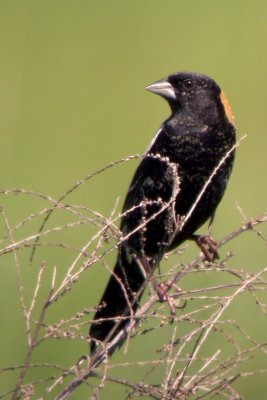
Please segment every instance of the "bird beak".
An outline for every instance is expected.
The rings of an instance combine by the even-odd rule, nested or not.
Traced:
[[[175,92],[173,87],[166,79],[162,79],[162,80],[156,82],[146,87],[146,91],[147,90],[154,93],[159,95],[165,98],[174,99],[176,99]]]

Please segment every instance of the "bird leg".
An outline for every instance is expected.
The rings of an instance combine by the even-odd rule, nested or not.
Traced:
[[[196,234],[192,236],[192,238],[196,243],[199,247],[204,255],[207,261],[214,261],[215,259],[219,259],[218,249],[217,248],[217,243],[210,234],[206,235],[196,235]]]
[[[168,283],[169,282],[164,282],[158,283],[155,279],[154,282],[154,287],[158,295],[160,303],[161,302],[167,302],[170,308],[171,314],[171,315],[175,315],[176,311],[176,308],[174,304],[173,299],[169,296],[168,291],[172,288],[174,287],[177,293],[181,291],[181,290],[174,282]]]
[[[182,291],[173,283],[168,283],[160,282],[159,284],[155,277],[152,280],[153,286],[158,296],[160,302],[164,302],[166,301],[169,305],[171,313],[171,315],[175,315],[175,307],[172,300],[169,295],[168,292],[174,286],[177,292]],[[147,278],[151,277],[154,270],[154,269],[150,264],[150,262],[145,258],[143,258],[138,260],[141,265],[145,276],[145,273]]]

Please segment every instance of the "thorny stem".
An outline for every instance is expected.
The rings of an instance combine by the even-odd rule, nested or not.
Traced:
[[[54,210],[58,207],[56,206],[61,203],[66,197],[72,193],[78,188],[89,180],[109,169],[117,165],[131,160],[143,158],[138,154],[123,159],[117,160],[90,174],[84,178],[77,182],[62,195],[56,202],[54,208],[51,209],[47,214],[39,230],[39,236],[37,236],[35,243],[37,245],[41,234],[45,226]],[[30,259],[31,264],[32,263],[34,256],[36,248],[34,245]]]
[[[74,391],[78,387],[90,377],[92,371],[100,365],[103,361],[107,359],[108,355],[113,353],[121,344],[125,338],[133,329],[138,323],[141,316],[145,315],[155,304],[158,300],[158,296],[154,293],[148,300],[137,312],[135,316],[113,340],[105,346],[105,348],[99,351],[94,355],[88,368],[80,376],[75,378],[56,398],[56,400],[66,400]],[[262,216],[248,220],[238,229],[228,235],[218,243],[218,249],[230,241],[243,233],[252,229],[256,226],[267,221],[267,215],[262,215]],[[194,267],[204,260],[204,256],[199,256],[194,260],[182,271],[177,273],[174,279],[170,280],[167,284],[171,285],[173,282],[177,283],[180,279],[194,269]],[[228,298],[223,306],[216,315],[216,320],[210,322],[206,332],[200,341],[202,343],[209,333],[215,323],[229,305],[232,297]],[[248,283],[246,280],[237,290],[234,295],[235,296],[242,292],[247,287]],[[194,351],[193,356],[195,356],[199,350],[199,346],[197,346]],[[257,278],[252,277],[251,282]],[[190,365],[191,361],[189,361]]]
[[[109,225],[113,225],[118,218],[118,217],[108,222],[108,225],[104,226],[99,232],[88,241],[80,253],[74,261],[67,272],[66,276],[57,290],[56,290],[51,299],[51,302],[55,301],[61,294],[68,285],[75,281],[77,277],[81,272],[81,270],[85,269],[93,263],[100,260],[102,258],[109,252],[119,245],[128,240],[130,236],[134,235],[137,231],[143,228],[152,220],[162,213],[167,209],[174,204],[177,195],[179,191],[179,184],[180,182],[178,174],[177,165],[170,162],[168,158],[164,158],[159,155],[148,154],[146,157],[155,159],[159,159],[163,162],[167,164],[168,168],[172,169],[173,185],[173,190],[171,198],[168,202],[162,202],[161,208],[150,217],[146,219],[146,221],[140,224],[128,234],[120,239],[117,245],[109,249],[104,252],[99,256],[91,256],[91,262],[85,264],[77,273],[72,275],[72,272],[77,264],[82,255],[86,252],[91,243],[101,236],[106,230]],[[132,212],[136,208],[143,207],[143,202],[137,206],[136,205],[119,216],[120,217]],[[161,258],[163,254],[159,254],[159,258]]]
[[[71,266],[67,274],[58,289],[54,291],[54,283],[52,289],[42,310],[32,337],[30,337],[30,316],[34,307],[40,284],[42,271],[40,270],[34,296],[28,312],[25,304],[22,291],[23,286],[19,277],[19,292],[24,315],[26,317],[29,346],[28,352],[25,358],[24,365],[16,387],[13,393],[12,400],[17,400],[20,396],[19,391],[23,383],[32,355],[34,349],[38,343],[38,339],[48,306],[59,297],[69,284],[75,281],[80,275],[82,271],[92,263],[101,258],[117,246],[114,246],[100,255],[95,254],[92,260],[87,262],[77,273],[71,274],[81,256],[85,254],[89,246],[92,241],[100,238],[106,231],[110,227],[114,227],[114,223],[120,216],[114,217],[112,213],[109,219],[105,219],[105,226],[87,243]],[[107,362],[109,356],[121,345],[132,330],[139,322],[140,318],[145,315],[158,300],[158,295],[152,295],[149,299],[130,320],[123,330],[109,343],[104,345],[92,358],[89,365],[86,369],[79,371],[78,377],[75,377],[71,383],[58,395],[57,400],[67,399],[75,390],[79,386],[84,382],[93,374],[93,370],[103,363]],[[225,298],[225,302],[220,310],[213,314],[211,318],[206,323],[193,350],[185,368],[178,376],[172,387],[174,395],[178,393],[181,384],[189,367],[195,359],[203,343],[206,339],[215,323],[217,322],[226,308],[230,305],[231,299],[241,293],[254,280],[258,278],[263,271],[261,273],[245,279],[238,287],[235,293],[230,298]],[[67,192],[58,201],[45,197],[54,204],[54,208],[48,209],[47,216],[38,234],[26,239],[29,241],[35,239],[33,247],[32,258],[40,237],[47,232],[42,232],[47,221],[52,212],[58,207],[70,210],[72,208],[60,203],[63,199],[81,185],[94,176],[112,166],[136,158],[140,158],[140,156],[134,156],[127,159],[117,161],[78,182]],[[227,236],[219,242],[218,248],[230,241],[244,232],[249,230],[253,230],[259,224],[267,221],[267,214],[257,218],[246,219],[241,227]],[[170,287],[195,268],[205,258],[201,255],[187,265],[172,278],[167,283]],[[166,161],[173,168],[174,186],[173,195],[169,202],[162,203],[159,212],[150,218],[154,218],[169,207],[174,205],[175,197],[179,190],[179,179],[177,171],[166,158]],[[12,232],[8,224],[7,219],[4,217],[9,236],[12,244],[6,248],[9,252],[14,252],[18,274],[20,273],[18,263],[16,256],[16,250],[20,248],[25,241],[15,242],[12,236]],[[201,197],[217,170],[229,155],[228,152],[224,158],[209,179],[200,194]],[[166,396],[168,393],[168,384],[171,374],[171,370],[168,371],[165,389]],[[194,378],[192,378],[184,385],[189,391]],[[177,228],[180,229],[187,219],[181,221]],[[120,238],[119,243],[120,244],[130,236]],[[66,374],[58,379],[58,384],[63,379]],[[209,365],[209,360],[202,368],[202,370]],[[152,157],[158,157],[154,155],[148,155]],[[202,331],[198,329],[194,333]],[[126,213],[133,211],[127,210]],[[147,224],[149,220],[143,223]],[[189,211],[192,213],[194,209]],[[139,225],[136,229],[140,229]]]
[[[18,382],[15,389],[13,393],[12,400],[17,400],[21,397],[19,392],[22,385],[28,369],[32,355],[34,349],[37,344],[39,335],[45,316],[50,297],[51,297],[53,291],[53,287],[50,291],[46,301],[43,307],[34,332],[24,361],[22,370],[18,380]]]

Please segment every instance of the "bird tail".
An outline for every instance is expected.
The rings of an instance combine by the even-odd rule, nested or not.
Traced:
[[[103,342],[110,342],[127,323],[135,313],[139,305],[139,301],[143,293],[145,288],[144,284],[147,278],[147,268],[146,263],[134,255],[129,255],[127,249],[121,248],[119,252],[118,258],[113,271],[103,295],[93,321],[90,327],[89,335],[91,340],[91,353],[95,352],[98,341]]]

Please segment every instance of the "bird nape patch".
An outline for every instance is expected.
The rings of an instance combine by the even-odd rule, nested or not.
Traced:
[[[230,104],[224,92],[222,91],[221,90],[220,98],[224,108],[225,112],[226,115],[230,123],[232,123],[235,127],[235,117]]]

